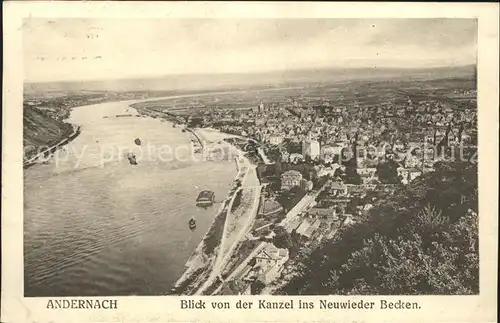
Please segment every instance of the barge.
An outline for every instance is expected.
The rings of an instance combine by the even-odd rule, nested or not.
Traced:
[[[215,201],[215,193],[212,191],[205,190],[200,192],[196,200],[196,202],[197,206],[201,206],[204,207],[212,205]]]

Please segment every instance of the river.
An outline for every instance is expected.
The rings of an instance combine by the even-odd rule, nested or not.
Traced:
[[[57,153],[49,163],[36,165],[24,171],[24,226],[25,296],[82,296],[159,295],[167,294],[184,270],[184,264],[206,233],[218,209],[218,203],[206,209],[195,207],[195,200],[200,190],[214,190],[217,200],[223,200],[236,173],[234,161],[205,161],[193,160],[188,149],[180,149],[175,155],[158,153],[163,148],[190,147],[189,133],[157,119],[138,117],[116,117],[117,114],[137,114],[129,106],[134,101],[121,101],[74,108],[68,121],[81,127],[81,134]],[[125,156],[128,151],[134,151],[139,165],[131,165]],[[197,227],[191,232],[187,223],[191,215],[197,219]],[[141,140],[140,146],[133,142],[137,138]]]

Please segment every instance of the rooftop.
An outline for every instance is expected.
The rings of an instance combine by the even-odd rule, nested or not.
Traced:
[[[302,176],[300,172],[295,170],[290,170],[286,171],[286,172],[281,175],[283,176]]]
[[[308,212],[310,214],[312,214],[318,216],[331,216],[335,213],[335,209],[331,208],[316,208],[312,207]]]
[[[340,190],[344,190],[346,188],[345,185],[339,182],[332,182],[330,186],[331,189]]]

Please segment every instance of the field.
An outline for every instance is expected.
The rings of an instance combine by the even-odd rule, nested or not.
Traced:
[[[163,99],[135,104],[136,107],[152,108],[165,111],[178,115],[187,115],[202,114],[208,111],[233,110],[242,110],[256,108],[261,101],[268,106],[289,104],[293,101],[307,103],[313,106],[319,106],[327,102],[338,107],[349,107],[353,109],[357,107],[382,107],[391,104],[404,104],[410,99],[415,103],[432,99],[444,102],[452,102],[460,107],[467,108],[475,108],[475,95],[466,95],[453,93],[450,89],[459,89],[471,91],[476,89],[475,79],[471,77],[463,78],[422,79],[366,80],[353,80],[338,82],[323,83],[313,86],[302,86],[256,90],[252,89],[242,91],[203,93],[196,96],[167,99]]]

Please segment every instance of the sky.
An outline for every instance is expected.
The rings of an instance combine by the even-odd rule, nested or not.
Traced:
[[[398,67],[411,68],[468,65],[476,63],[477,33],[476,20],[470,19],[257,19],[166,19],[159,20],[103,19],[37,19],[25,20],[23,26],[23,45],[24,77],[26,82],[42,82],[154,77],[177,74],[246,73],[314,68],[359,67]]]

